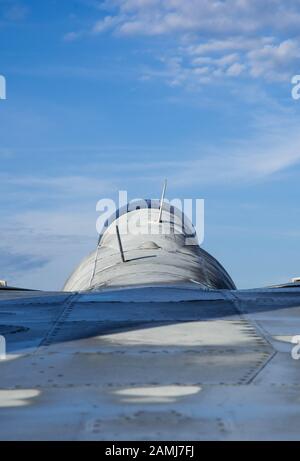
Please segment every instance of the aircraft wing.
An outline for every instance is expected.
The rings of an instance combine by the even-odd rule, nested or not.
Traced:
[[[299,439],[300,415],[299,393],[300,362],[291,358],[292,338],[300,333],[300,286],[255,290],[202,290],[182,285],[105,290],[97,292],[59,293],[0,289],[0,333],[6,340],[7,358],[0,361],[0,414],[1,423],[0,439],[5,440],[204,440]]]

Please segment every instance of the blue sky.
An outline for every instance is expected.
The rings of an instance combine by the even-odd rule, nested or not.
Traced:
[[[13,284],[38,288],[59,289],[74,267],[96,244],[96,202],[103,197],[115,198],[119,189],[127,189],[130,197],[159,197],[164,177],[169,179],[168,198],[204,198],[206,209],[205,241],[202,246],[217,257],[241,288],[284,282],[300,274],[299,260],[300,238],[299,188],[300,158],[300,102],[291,98],[291,77],[300,73],[300,2],[295,0],[232,0],[222,1],[194,0],[114,0],[108,1],[86,0],[0,0],[0,72],[7,80],[7,101],[0,100],[0,276]]]

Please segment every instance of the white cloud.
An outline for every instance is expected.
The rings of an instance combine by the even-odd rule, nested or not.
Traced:
[[[176,84],[193,88],[206,83],[215,83],[217,79],[246,77],[252,79],[270,82],[290,82],[291,77],[300,67],[300,39],[291,39],[278,41],[274,38],[268,37],[252,40],[244,40],[241,36],[234,39],[230,38],[222,43],[218,41],[209,41],[205,43],[178,47],[172,56],[167,54],[161,61],[164,65],[165,74],[161,72],[148,72],[151,78],[163,78],[171,85]]]
[[[152,181],[157,183],[162,176],[167,176],[172,186],[185,187],[185,193],[187,187],[193,187],[200,184],[208,184],[217,186],[229,184],[239,186],[245,183],[252,183],[258,181],[270,179],[279,174],[283,173],[291,168],[300,165],[300,136],[298,128],[297,119],[293,119],[292,113],[286,114],[282,113],[273,116],[265,113],[260,115],[253,123],[253,131],[251,135],[239,140],[232,140],[214,147],[212,143],[210,147],[194,149],[188,157],[183,153],[181,160],[135,165],[136,178],[143,181]],[[177,153],[177,158],[180,158],[180,153]],[[135,167],[130,165],[131,170]]]
[[[289,39],[277,44],[270,43],[259,48],[249,51],[247,55],[248,60],[248,64],[250,68],[250,74],[254,77],[264,77],[273,80],[289,80],[292,74],[293,64],[296,62],[300,63],[300,44],[298,40],[293,40]]]
[[[237,62],[234,62],[227,70],[227,75],[234,77],[239,76],[246,68],[246,66]]]
[[[120,19],[116,16],[117,17],[110,16],[106,16],[105,18],[96,22],[92,29],[92,32],[95,34],[101,33],[106,31],[107,30],[111,29],[115,26],[120,22]]]
[[[39,199],[48,197],[52,199],[67,200],[80,200],[95,197],[97,198],[100,194],[108,194],[112,189],[112,183],[105,180],[99,180],[96,178],[89,176],[54,176],[50,177],[40,176],[24,176],[0,174],[1,184],[1,188],[5,188],[7,197],[9,194],[9,190],[17,190],[21,191],[23,196],[28,191],[31,196],[34,192],[38,194],[37,197]]]
[[[263,2],[259,0],[187,0],[110,0],[101,5],[109,13],[91,26],[90,33],[98,34],[110,31],[117,35],[126,36],[146,36],[160,37],[172,34],[174,46],[167,45],[161,48],[161,53],[166,58],[161,62],[164,67],[161,71],[156,69],[143,77],[146,79],[155,76],[164,78],[164,71],[167,75],[166,81],[171,85],[182,85],[195,86],[215,81],[216,78],[238,78],[242,76],[270,81],[287,81],[300,68],[300,44],[299,37],[300,15],[300,5],[298,0],[267,0]],[[228,56],[236,56],[232,62],[225,63]]]
[[[124,34],[132,34],[153,35],[180,32],[207,32],[216,34],[221,33],[253,33],[267,27],[278,30],[295,29],[299,26],[300,18],[299,4],[298,0],[288,0],[284,2],[277,0],[240,0],[213,1],[209,0],[190,0],[186,1],[178,0],[149,0],[145,1],[137,0],[116,0],[107,2],[107,7],[114,7],[118,9],[118,13],[113,16],[119,19],[118,31]]]
[[[273,179],[286,172],[291,173],[289,169],[300,165],[300,135],[287,142],[287,137],[274,141],[270,140],[242,141],[228,144],[222,149],[212,149],[205,152],[201,151],[182,161],[170,162],[165,168],[161,165],[149,167],[143,165],[148,173],[142,172],[144,182],[149,181],[157,184],[163,175],[167,176],[170,184],[177,190],[187,194],[192,190],[207,186],[221,187],[234,186],[240,189],[241,185],[252,184]]]

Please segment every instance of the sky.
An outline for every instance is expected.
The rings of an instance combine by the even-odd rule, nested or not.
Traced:
[[[300,101],[292,98],[292,77],[300,73],[300,0],[294,0],[141,0],[0,0],[0,74],[6,78],[7,98],[0,101],[0,278],[8,281],[10,285],[58,290],[81,259],[96,247],[96,202],[103,198],[117,199],[118,190],[127,190],[129,198],[143,197],[156,198],[160,196],[164,177],[168,178],[167,198],[200,198],[205,200],[205,237],[202,246],[222,263],[240,289],[286,282],[300,274],[300,213],[299,190],[300,164]]]

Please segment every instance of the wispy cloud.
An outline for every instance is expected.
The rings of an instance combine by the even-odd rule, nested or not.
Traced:
[[[105,197],[110,197],[115,187],[109,178],[105,179],[103,175],[77,175],[51,176],[35,174],[28,175],[16,172],[12,175],[1,173],[0,182],[2,216],[0,224],[0,278],[8,279],[9,283],[14,285],[37,288],[48,288],[59,289],[73,269],[86,254],[93,249],[98,237],[96,230],[96,204],[99,199]]]
[[[24,3],[20,1],[10,0],[1,0],[0,3],[0,18],[4,23],[17,22],[23,21],[27,16],[29,11],[29,8]]]
[[[300,42],[299,37],[300,15],[300,6],[298,0],[288,0],[284,3],[279,0],[268,0],[264,2],[257,0],[229,0],[225,1],[195,0],[184,1],[180,0],[113,0],[102,3],[102,10],[108,13],[95,21],[85,33],[95,35],[110,32],[118,36],[134,36],[160,38],[166,36],[173,36],[173,46],[168,42],[160,47],[159,65],[144,74],[144,79],[156,77],[164,78],[170,85],[196,86],[227,79],[246,78],[270,81],[287,81],[300,65]],[[66,40],[72,40],[84,35],[83,31],[67,33]],[[99,14],[98,6],[95,13]]]
[[[6,201],[9,197],[11,193],[15,198],[18,194],[23,197],[30,196],[32,201],[36,197],[38,201],[44,200],[48,204],[49,200],[55,200],[59,204],[64,204],[68,201],[81,201],[96,198],[100,195],[109,193],[113,188],[113,184],[109,181],[102,178],[101,180],[95,177],[78,175],[61,176],[23,175],[12,175],[1,173],[0,178],[1,182],[0,186],[0,190],[6,191]]]
[[[3,248],[0,248],[0,278],[3,279],[13,276],[14,278],[20,275],[25,271],[31,271],[36,269],[40,269],[46,266],[49,261],[48,259],[39,256],[23,253],[19,253],[11,252]]]
[[[105,17],[102,21],[110,23],[111,27],[115,27],[119,33],[128,34],[155,35],[179,32],[192,32],[202,33],[206,32],[215,34],[240,33],[255,33],[268,27],[278,31],[291,30],[296,31],[300,22],[299,2],[295,0],[287,0],[284,4],[279,0],[267,0],[262,3],[260,0],[230,0],[224,1],[198,0],[191,0],[184,2],[180,0],[112,0],[105,3],[107,9],[113,10],[117,9],[117,13]]]
[[[77,211],[68,209],[60,210],[39,209],[35,211],[24,210],[23,212],[17,212],[12,216],[5,216],[0,223],[1,242],[0,247],[0,277],[5,279],[12,285],[44,289],[59,289],[73,269],[86,254],[94,248],[97,240],[96,225],[96,213],[86,205],[77,206]]]

